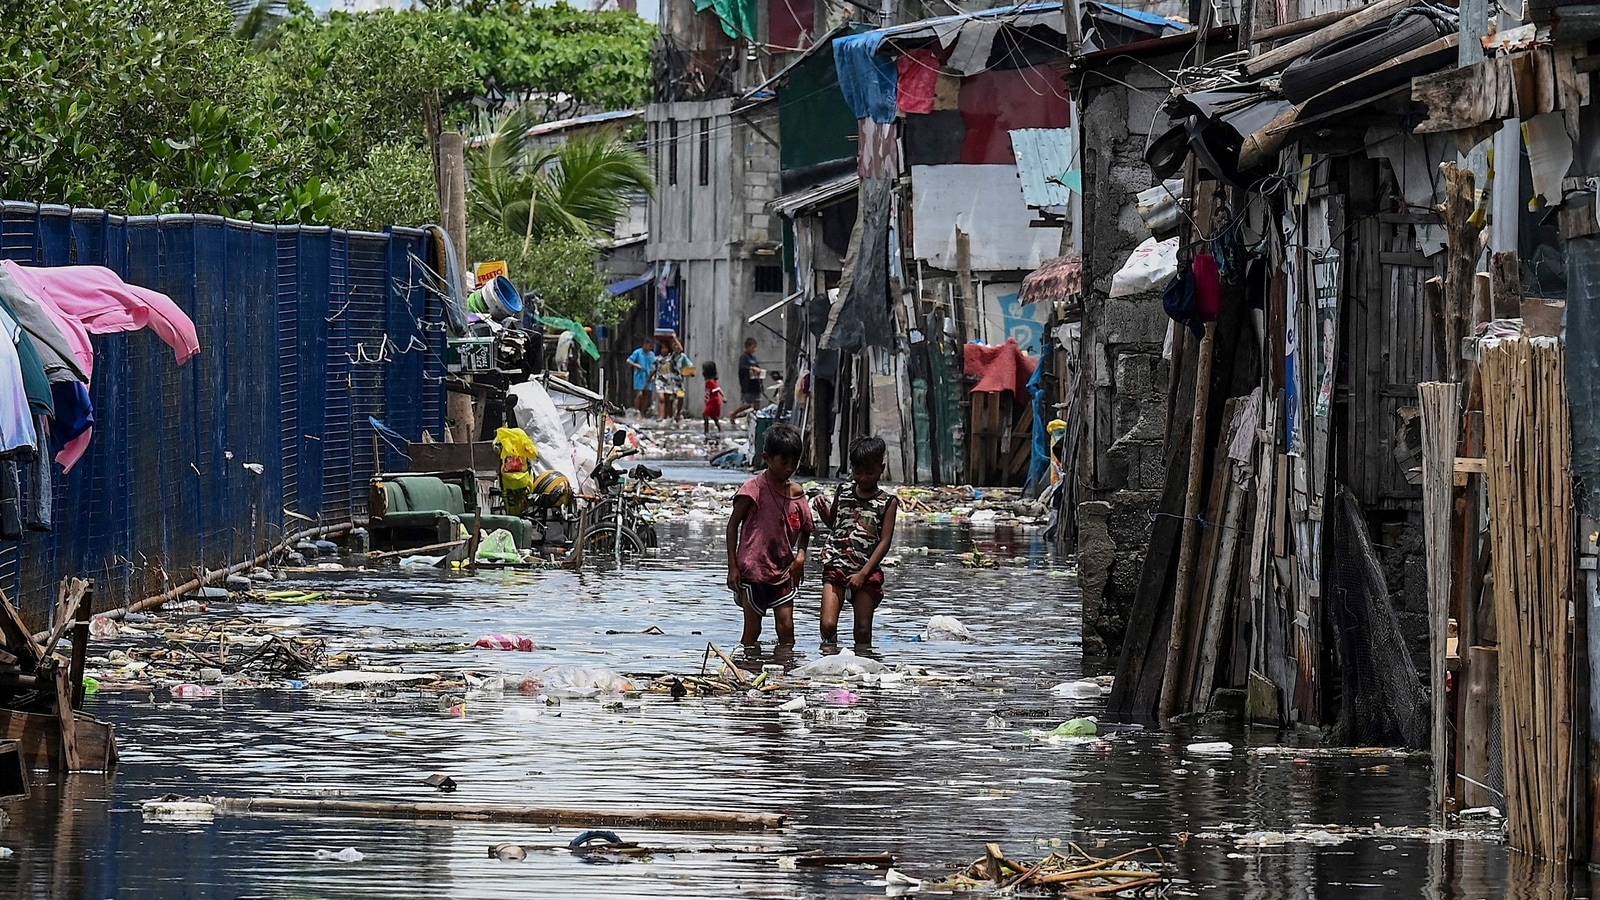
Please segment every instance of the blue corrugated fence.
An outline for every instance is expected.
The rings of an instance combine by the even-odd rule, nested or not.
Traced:
[[[128,281],[169,294],[195,322],[203,352],[180,369],[171,350],[151,333],[96,336],[92,395],[97,423],[90,451],[71,473],[55,477],[54,530],[0,545],[0,586],[19,599],[32,623],[45,620],[59,579],[74,574],[97,579],[101,605],[119,604],[190,580],[200,567],[213,568],[253,556],[304,524],[285,510],[328,524],[364,514],[367,482],[376,466],[370,415],[415,440],[425,429],[442,436],[445,402],[441,310],[412,257],[429,258],[430,237],[410,228],[379,234],[300,226],[267,226],[207,216],[122,217],[89,210],[8,202],[0,210],[0,256],[30,265],[95,264],[114,268]],[[401,469],[404,461],[380,442],[384,470]]]

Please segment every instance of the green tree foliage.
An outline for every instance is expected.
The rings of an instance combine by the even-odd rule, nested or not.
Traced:
[[[656,29],[635,14],[621,11],[587,12],[562,3],[544,8],[511,0],[480,0],[459,5],[446,22],[455,42],[469,49],[471,68],[478,84],[495,84],[509,96],[526,104],[540,122],[567,117],[585,109],[626,109],[645,103],[653,73],[648,50]]]
[[[469,228],[469,255],[476,260],[506,260],[511,280],[526,294],[537,294],[541,299],[545,313],[589,324],[615,324],[632,308],[632,298],[614,296],[604,291],[606,279],[595,270],[599,254],[593,239],[570,234],[549,235],[530,242],[495,225],[478,224]]]
[[[259,122],[252,117],[249,85],[258,79],[258,61],[217,50],[231,44],[231,18],[223,5],[186,0],[17,0],[7,5],[4,27],[0,27],[0,190],[6,198],[84,204],[127,199],[134,178],[144,183],[166,180],[212,210],[260,193],[253,184],[254,159],[247,155]]]
[[[614,324],[631,306],[633,301],[603,292],[604,280],[596,273],[597,241],[605,240],[636,197],[654,188],[647,156],[607,131],[572,137],[554,148],[537,149],[526,138],[530,112],[524,110],[507,118],[492,138],[469,154],[469,219],[473,224],[468,247],[474,259],[506,259],[513,280],[525,290],[539,294],[550,313],[584,322]]]
[[[369,152],[364,165],[354,170],[334,187],[338,202],[332,213],[332,221],[342,227],[376,231],[395,223],[437,223],[441,217],[430,155],[424,148],[411,144],[393,143],[380,145]]]
[[[469,215],[473,220],[531,240],[556,235],[595,236],[610,230],[638,194],[653,191],[653,181],[647,155],[605,132],[572,137],[551,150],[531,146],[525,137],[529,120],[525,115],[509,116],[491,139],[470,154],[468,164],[472,187],[469,196]]]
[[[469,8],[315,17],[301,1],[248,18],[240,32],[224,0],[6,0],[0,36],[0,196],[144,212],[210,212],[264,220],[375,226],[422,221],[388,216],[436,216],[426,138],[429,109],[446,121],[463,121],[491,75],[505,92],[541,100],[535,107],[549,114],[570,104],[608,106],[640,102],[647,86],[650,29],[631,14],[585,14],[564,6],[545,9],[491,1]]]

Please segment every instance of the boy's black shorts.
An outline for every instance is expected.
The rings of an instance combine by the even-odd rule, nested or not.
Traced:
[[[741,581],[737,601],[741,607],[764,617],[769,613],[784,606],[793,604],[798,592],[798,587],[790,582],[779,584],[765,584]]]

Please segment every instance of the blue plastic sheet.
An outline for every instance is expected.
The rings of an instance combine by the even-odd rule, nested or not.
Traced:
[[[889,124],[895,120],[897,97],[897,65],[895,59],[876,53],[885,36],[881,30],[836,38],[833,44],[834,59],[840,87],[847,104],[858,119],[869,118],[881,124]]]

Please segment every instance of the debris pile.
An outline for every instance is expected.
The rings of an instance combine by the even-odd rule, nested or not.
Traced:
[[[894,489],[900,500],[899,523],[937,526],[969,526],[979,528],[1016,528],[1045,527],[1049,513],[1038,502],[1021,498],[1018,490],[1013,488],[982,489],[969,486],[928,488],[902,486]],[[667,520],[712,521],[726,520],[739,484],[696,484],[651,482],[642,491],[652,498],[652,509],[658,518]],[[809,496],[817,496],[835,491],[835,484],[809,481],[802,485]]]
[[[889,886],[919,891],[949,891],[988,888],[1007,892],[1019,890],[1041,891],[1068,897],[1131,896],[1146,889],[1159,889],[1165,880],[1164,866],[1155,847],[1145,848],[1106,858],[1093,856],[1075,844],[1069,844],[1067,853],[1053,853],[1035,863],[1018,862],[1007,857],[997,844],[987,844],[985,856],[959,873],[937,882],[921,881],[891,869],[886,880]],[[1155,854],[1158,862],[1151,864],[1137,859],[1146,854]]]
[[[1504,827],[1498,816],[1483,818],[1481,827],[1465,827],[1450,829],[1421,826],[1386,826],[1379,824],[1364,826],[1301,823],[1283,831],[1269,831],[1242,824],[1224,824],[1196,833],[1181,833],[1177,836],[1181,845],[1196,840],[1228,842],[1241,849],[1275,848],[1292,845],[1335,846],[1355,840],[1418,840],[1430,843],[1442,843],[1448,841],[1478,841],[1497,842],[1503,839]]]

